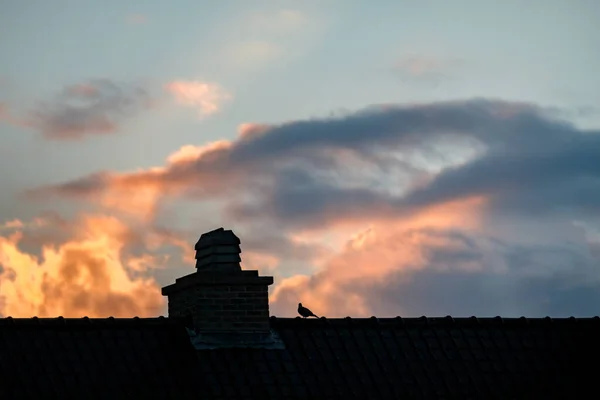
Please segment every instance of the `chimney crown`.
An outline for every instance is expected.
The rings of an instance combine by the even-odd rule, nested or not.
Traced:
[[[241,271],[241,256],[240,239],[230,230],[225,230],[219,227],[218,229],[202,234],[195,246],[196,253],[195,257],[197,270],[205,272],[211,271],[218,272],[226,272]]]

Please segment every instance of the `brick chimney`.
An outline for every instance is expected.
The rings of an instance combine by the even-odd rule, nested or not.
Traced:
[[[264,335],[270,333],[269,318],[268,288],[273,282],[273,276],[259,276],[256,270],[242,270],[240,264],[240,240],[232,231],[220,228],[201,235],[195,246],[196,254],[196,272],[177,279],[175,283],[162,288],[162,294],[168,297],[168,309],[169,317],[180,317],[191,316],[196,333],[206,336],[218,337],[242,335],[247,338],[249,333]]]

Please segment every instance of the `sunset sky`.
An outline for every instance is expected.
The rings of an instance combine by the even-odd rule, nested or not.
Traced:
[[[201,233],[223,226],[241,237],[243,267],[276,277],[270,294],[272,316],[295,316],[298,301],[324,316],[586,316],[600,313],[600,2],[594,0],[486,1],[223,0],[123,1],[60,0],[52,1],[0,1],[0,316],[165,316],[167,303],[159,288],[194,270],[193,246]]]

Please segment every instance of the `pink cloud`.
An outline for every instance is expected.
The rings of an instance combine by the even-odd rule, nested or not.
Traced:
[[[196,81],[175,80],[169,83],[164,88],[173,95],[177,103],[197,109],[201,117],[207,116],[218,112],[222,106],[224,102],[231,99],[231,95],[217,84],[208,82]]]
[[[367,317],[376,312],[368,307],[368,297],[377,295],[352,289],[371,285],[375,286],[384,284],[391,274],[404,273],[408,278],[411,273],[429,267],[430,263],[428,254],[433,249],[451,249],[463,246],[461,242],[449,236],[432,234],[431,232],[457,228],[473,231],[478,230],[487,199],[482,198],[469,198],[427,208],[414,215],[373,223],[366,229],[359,227],[363,224],[350,222],[337,231],[341,237],[349,238],[337,252],[323,260],[323,267],[312,275],[297,275],[284,279],[278,284],[271,297],[271,305],[275,313],[288,314],[299,300],[309,305],[315,313],[332,317],[343,317],[348,315]],[[317,238],[325,234],[332,235],[332,227],[328,226],[326,231],[312,231],[312,238]],[[479,266],[470,266],[464,263],[461,268],[476,270]],[[352,228],[359,233],[351,235]]]

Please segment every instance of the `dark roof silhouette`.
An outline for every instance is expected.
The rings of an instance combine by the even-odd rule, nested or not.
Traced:
[[[600,354],[600,318],[566,319],[436,318],[334,319],[270,318],[270,325],[284,343],[285,349],[249,348],[194,349],[188,334],[189,319],[161,318],[143,319],[35,319],[0,318],[0,390],[3,398],[129,398],[276,399],[292,399],[501,398],[574,398],[588,395],[584,392],[596,384],[596,363]]]

